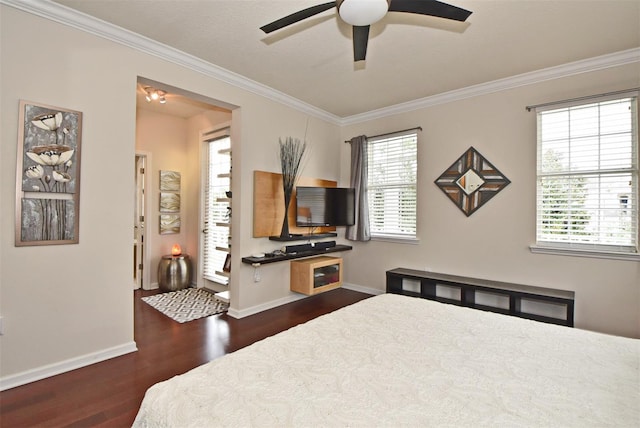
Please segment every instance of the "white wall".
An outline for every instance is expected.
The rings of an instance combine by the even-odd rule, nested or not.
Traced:
[[[2,263],[0,282],[0,314],[3,318],[4,335],[0,336],[0,387],[5,388],[135,349],[133,333],[133,311],[131,283],[134,185],[132,164],[135,156],[136,126],[136,84],[139,75],[209,98],[222,100],[239,107],[232,113],[234,215],[232,309],[239,313],[247,307],[289,297],[288,281],[274,272],[265,272],[261,283],[253,284],[253,269],[240,263],[241,257],[267,246],[265,239],[252,239],[252,170],[279,171],[276,154],[278,138],[290,135],[303,137],[307,115],[201,73],[72,28],[2,5],[0,11],[1,89],[0,164],[0,256]],[[18,104],[20,99],[77,110],[83,112],[79,245],[14,247],[14,221]],[[335,161],[340,129],[334,124],[310,118],[308,137],[314,144],[314,155],[305,172],[333,179],[339,177],[339,163]],[[185,168],[182,159],[175,165],[168,159],[161,168]],[[154,168],[160,169],[160,159],[153,154]],[[52,41],[53,48],[42,48],[44,41]]]
[[[253,239],[253,170],[281,172],[277,151],[279,138],[290,136],[303,139],[308,125],[306,138],[310,147],[309,155],[302,171],[302,175],[338,181],[340,174],[339,152],[341,145],[339,128],[329,126],[318,120],[298,112],[292,112],[283,106],[263,104],[251,111],[242,108],[241,123],[251,122],[254,126],[242,128],[241,140],[247,143],[238,147],[235,142],[232,125],[233,157],[233,183],[232,249],[241,248],[242,253],[232,252],[231,299],[237,303],[238,312],[230,311],[231,314],[245,315],[264,307],[260,305],[280,299],[286,301],[297,296],[289,290],[289,263],[275,263],[261,266],[261,282],[254,282],[254,268],[246,264],[241,264],[240,257],[281,248],[283,243],[269,240],[265,238]],[[289,126],[284,133],[280,130],[275,130],[271,122],[274,117],[288,119]],[[234,110],[233,125],[237,122]],[[240,236],[235,232],[240,230]]]
[[[32,17],[2,5],[0,19],[2,116],[0,158],[0,197],[3,201],[0,228],[0,253],[3,263],[0,310],[4,324],[4,335],[0,337],[0,374],[4,377],[38,369],[51,364],[74,364],[68,360],[85,356],[92,357],[114,348],[124,352],[133,349],[133,317],[131,295],[132,214],[133,210],[132,164],[134,157],[135,77],[113,65],[130,62],[131,52],[45,20]],[[18,107],[18,99],[83,111],[81,188],[79,222],[79,244],[33,247],[13,247]],[[55,44],[56,49],[36,49],[43,41]],[[38,31],[25,31],[29,27]]]
[[[640,86],[640,66],[636,64],[583,74],[431,107],[387,118],[345,127],[342,131],[344,139],[363,134],[371,135],[418,126],[424,129],[419,133],[418,162],[418,245],[398,244],[376,241],[354,244],[354,250],[345,255],[345,282],[385,290],[385,270],[403,267],[481,278],[576,291],[576,327],[640,338],[640,262],[532,254],[528,246],[535,243],[536,141],[536,117],[534,112],[527,112],[524,106]],[[434,180],[472,145],[510,180],[511,184],[468,218],[434,185]],[[348,179],[349,149],[342,148],[343,179]]]

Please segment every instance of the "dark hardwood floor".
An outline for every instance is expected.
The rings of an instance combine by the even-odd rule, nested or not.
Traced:
[[[224,314],[180,324],[170,319],[141,301],[141,297],[157,293],[153,291],[134,291],[135,319],[135,340],[139,351],[9,390],[0,393],[0,426],[5,427],[85,427],[94,426],[123,427],[132,425],[145,392],[151,385],[187,371],[209,361],[304,322],[371,296],[340,288],[240,319],[235,319]]]

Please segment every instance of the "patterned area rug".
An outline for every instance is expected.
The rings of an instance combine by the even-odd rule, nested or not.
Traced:
[[[228,309],[228,304],[215,299],[214,294],[203,289],[191,288],[187,288],[182,290],[166,293],[162,293],[142,298],[142,300],[167,316],[180,323],[186,322],[224,312]]]

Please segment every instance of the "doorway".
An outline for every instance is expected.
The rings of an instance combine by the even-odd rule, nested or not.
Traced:
[[[202,288],[202,251],[200,239],[202,231],[201,216],[202,201],[200,175],[204,166],[202,148],[199,136],[203,130],[232,122],[232,111],[238,107],[162,83],[139,77],[137,91],[136,152],[136,165],[142,160],[137,155],[144,155],[145,184],[143,189],[136,183],[136,209],[146,211],[142,220],[139,213],[134,213],[134,268],[135,288],[154,289],[158,287],[155,273],[157,266],[156,261],[166,254],[172,243],[180,243],[190,256],[193,269],[192,284]],[[159,170],[176,170],[181,172],[180,227],[178,234],[159,232],[160,213],[156,200],[159,194],[157,180]],[[145,89],[152,88],[164,91],[166,103],[146,102]],[[173,153],[171,144],[183,144],[183,150],[176,151],[170,159],[166,153]],[[167,128],[175,125],[175,133]],[[144,233],[141,242],[138,232]],[[136,166],[136,177],[141,169]],[[160,134],[156,129],[164,129]],[[138,266],[142,259],[142,268]]]

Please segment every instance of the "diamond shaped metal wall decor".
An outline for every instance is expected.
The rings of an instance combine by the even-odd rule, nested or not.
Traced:
[[[476,150],[471,146],[467,151],[435,180],[435,183],[468,217],[510,183],[508,179]]]

